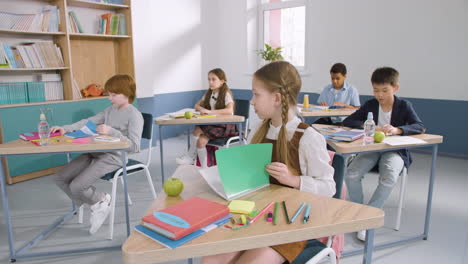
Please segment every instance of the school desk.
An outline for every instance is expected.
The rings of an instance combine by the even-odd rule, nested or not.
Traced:
[[[346,160],[350,155],[355,154],[373,152],[382,152],[392,150],[396,150],[404,148],[408,149],[430,147],[432,148],[432,162],[430,172],[428,194],[426,206],[426,211],[424,229],[423,233],[412,237],[390,242],[383,243],[375,245],[374,249],[379,249],[412,241],[423,240],[427,240],[429,231],[430,219],[432,203],[432,198],[435,175],[435,170],[438,148],[438,144],[443,143],[443,136],[428,134],[411,135],[411,136],[425,141],[427,143],[396,146],[391,146],[384,143],[375,143],[367,145],[363,145],[363,138],[350,142],[338,142],[331,140],[327,140],[327,144],[339,155],[343,156],[342,163],[343,161],[342,168],[346,168]],[[314,124],[313,127],[319,132],[325,135],[325,134],[333,133],[322,129],[329,127],[335,127],[337,126]],[[345,175],[345,169],[342,169],[340,177],[342,180],[339,184],[337,181],[337,193],[341,193],[342,182],[343,182]],[[348,252],[344,252],[343,256],[358,254],[363,251],[359,249],[357,250]]]
[[[242,130],[243,123],[245,119],[243,116],[233,115],[217,115],[212,117],[198,118],[184,119],[186,118],[172,118],[167,115],[163,115],[154,119],[154,123],[159,126],[160,157],[162,181],[163,183],[165,179],[164,174],[163,142],[162,129],[164,126],[181,125],[205,125],[228,124],[238,124],[238,129],[240,138],[242,138]],[[190,134],[190,127],[188,130],[188,148],[190,148],[190,140],[191,132]]]
[[[113,142],[100,142],[92,140],[88,143],[77,144],[77,143],[64,142],[64,138],[57,143],[52,143],[46,146],[37,146],[30,142],[21,140],[17,140],[5,143],[0,145],[0,158],[13,155],[18,155],[70,153],[108,152],[120,151],[122,155],[123,178],[124,184],[124,194],[126,214],[127,232],[127,237],[130,233],[130,228],[128,206],[127,184],[126,159],[126,151],[130,146],[127,141]],[[119,245],[97,248],[80,248],[72,250],[43,252],[35,253],[27,253],[25,252],[51,233],[60,227],[61,224],[72,218],[78,209],[73,203],[72,210],[65,215],[59,218],[33,239],[20,248],[16,250],[14,246],[14,238],[11,221],[7,191],[6,191],[3,162],[0,162],[0,183],[3,211],[8,238],[10,257],[11,261],[13,262],[20,258],[24,258],[85,252],[102,250],[115,249],[121,247]],[[54,185],[50,188],[56,188]]]
[[[276,225],[266,221],[263,216],[250,226],[237,230],[224,229],[219,227],[175,249],[169,249],[135,231],[131,233],[122,247],[123,263],[132,264],[156,263],[223,253],[293,242],[367,229],[368,239],[365,244],[366,252],[363,258],[363,263],[371,263],[371,259],[373,243],[373,229],[383,226],[384,220],[384,212],[379,209],[342,200],[325,197],[277,185],[271,185],[260,190],[242,197],[241,199],[254,201],[259,211],[271,202],[287,201],[287,209],[292,215],[302,202],[312,204],[309,221],[305,224],[301,221],[296,221],[292,224],[287,224],[282,209]],[[160,194],[144,215],[152,213],[192,197],[197,196],[224,204],[229,203],[217,195],[206,183],[198,173],[198,169],[193,166],[186,165],[178,169],[173,177],[181,178],[184,183],[184,189],[179,197],[167,197],[164,193]],[[237,214],[234,218],[240,218]]]

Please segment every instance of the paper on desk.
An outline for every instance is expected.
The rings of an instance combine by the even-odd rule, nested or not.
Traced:
[[[414,137],[406,136],[388,136],[390,137],[386,137],[382,142],[392,146],[406,145],[421,144],[427,143],[426,141]]]
[[[195,114],[200,114],[194,110],[196,109],[190,108],[185,108],[175,112],[169,113],[167,115],[172,118],[184,117],[185,112],[193,112]]]

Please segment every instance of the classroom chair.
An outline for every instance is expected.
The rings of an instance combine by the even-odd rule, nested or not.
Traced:
[[[152,146],[153,122],[153,115],[146,113],[142,113],[144,121],[142,136],[142,139],[146,139],[148,143],[148,148],[146,157],[144,163],[133,159],[128,159],[127,166],[127,176],[142,171],[145,173],[153,198],[156,199],[157,197],[149,170],[148,169],[151,160]],[[109,216],[109,235],[108,239],[113,239],[113,227],[114,223],[115,209],[117,186],[118,177],[123,187],[123,179],[122,175],[123,169],[121,168],[107,174],[100,178],[107,181],[112,182],[112,191],[111,210]],[[79,211],[79,222],[82,223],[82,206]],[[132,203],[129,194],[128,197],[130,206]]]
[[[249,118],[250,104],[249,100],[244,100],[236,99],[235,102],[235,115],[244,116],[245,119],[244,124],[243,137],[243,141],[241,141],[239,136],[230,137],[230,138],[210,140],[206,146],[207,150],[208,158],[208,166],[212,166],[216,165],[215,151],[221,148],[228,148],[231,144],[243,142],[245,144],[248,132]],[[197,158],[196,165],[201,166],[199,161]]]
[[[305,263],[308,264],[315,264],[320,262],[328,258],[328,259],[331,264],[336,264],[337,260],[337,254],[340,258],[342,252],[344,248],[344,234],[339,234],[331,236],[327,238],[318,238],[319,241],[325,244],[324,248],[314,256]],[[330,161],[329,163],[335,169],[334,176],[335,184],[341,186],[336,189],[341,189],[340,199],[346,200],[346,186],[336,178],[342,168],[338,167],[338,164],[342,164],[340,161],[343,157],[339,155],[335,155],[335,152],[329,150],[328,153],[330,157]],[[339,197],[335,193],[335,198]]]
[[[245,119],[244,124],[243,139],[244,144],[247,137],[249,120],[250,103],[249,100],[244,100],[236,99],[235,102],[235,108],[234,115],[236,115],[243,116]],[[215,146],[219,148],[229,147],[231,144],[241,142],[241,140],[239,136],[230,137],[230,138],[211,140],[208,143],[208,145]]]

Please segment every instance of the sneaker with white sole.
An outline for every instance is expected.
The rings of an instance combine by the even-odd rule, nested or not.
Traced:
[[[362,231],[358,231],[357,234],[357,238],[362,241],[365,241],[366,239],[366,230],[360,230]]]
[[[109,214],[111,208],[110,207],[111,197],[110,195],[106,193],[104,199],[97,203],[91,206],[90,205],[91,213],[90,219],[91,227],[88,233],[93,234],[97,232],[97,231],[102,225],[106,219]]]
[[[191,155],[188,153],[186,153],[176,158],[176,162],[180,165],[193,165],[195,162],[196,155]]]

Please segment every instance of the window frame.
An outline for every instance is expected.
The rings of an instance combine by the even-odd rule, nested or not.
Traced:
[[[310,38],[309,15],[311,6],[310,1],[306,0],[291,0],[283,2],[266,3],[262,3],[262,0],[258,0],[258,27],[257,50],[264,50],[264,12],[273,10],[289,8],[298,7],[305,7],[305,19],[304,54],[304,66],[295,66],[301,75],[308,75],[310,67],[309,63],[310,59],[309,58],[311,53],[310,50]],[[259,55],[257,58],[257,64],[260,65],[262,64],[262,60]]]

